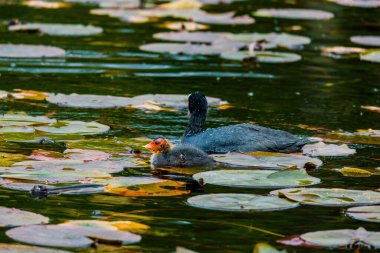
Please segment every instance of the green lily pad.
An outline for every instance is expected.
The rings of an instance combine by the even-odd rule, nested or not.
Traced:
[[[355,207],[349,208],[346,212],[347,215],[352,218],[358,220],[370,222],[375,222],[380,223],[380,207],[379,205],[377,206],[365,206]]]
[[[380,50],[370,50],[366,52],[361,54],[360,57],[361,60],[366,61],[378,63],[380,63]]]
[[[33,127],[25,126],[16,127],[14,126],[10,126],[8,127],[1,127],[0,130],[0,134],[5,134],[7,135],[17,133],[22,133],[26,134],[35,133],[35,129]]]
[[[16,244],[10,244],[0,243],[0,252],[5,253],[72,253],[72,252],[54,249],[45,248],[33,246],[29,246]]]
[[[22,242],[36,245],[56,247],[75,248],[89,247],[95,243],[94,241],[106,243],[111,243],[127,244],[136,243],[141,240],[141,236],[128,232],[121,231],[112,226],[87,226],[88,222],[78,222],[74,223],[65,223],[57,225],[33,225],[16,228],[7,231],[5,234],[14,240]]]
[[[57,171],[59,170],[53,170],[41,169],[41,170],[16,173],[0,174],[0,177],[4,178],[34,181],[49,183],[72,183],[84,180],[91,178],[111,178],[111,175],[107,173],[98,171],[81,171],[63,170]]]
[[[0,44],[0,57],[13,58],[34,58],[51,57],[55,57],[64,56],[66,52],[62,49],[57,47],[37,45],[30,45],[16,44],[18,45],[10,44]]]
[[[215,47],[209,45],[203,44],[178,43],[153,43],[149,44],[146,44],[139,47],[140,50],[145,51],[159,53],[177,54],[196,55],[216,55],[222,52],[221,51],[221,50]]]
[[[350,38],[351,42],[362,45],[371,46],[380,46],[380,36],[369,35],[367,36],[353,36]]]
[[[36,31],[45,34],[56,36],[86,36],[99,34],[103,32],[102,28],[89,25],[88,26],[77,24],[55,24],[33,23],[29,23],[25,24],[21,24],[9,26],[9,31],[20,32],[25,32]]]
[[[285,250],[278,250],[272,246],[266,243],[257,243],[254,248],[253,253],[287,253],[287,251]]]
[[[354,244],[366,244],[371,246],[375,248],[380,248],[380,232],[374,232],[368,231],[363,228],[360,228],[356,230],[346,229],[321,231],[306,233],[301,235],[300,238],[310,245],[325,247],[333,248],[337,248],[342,247],[346,248]]]
[[[290,8],[286,9],[259,9],[253,13],[254,16],[259,17],[279,18],[290,19],[311,20],[326,20],[330,19],[334,17],[334,14],[330,12],[320,10],[308,9],[295,9]]]
[[[365,191],[361,190],[351,190],[336,188],[292,188],[288,189],[282,189],[273,191],[269,194],[287,198],[290,200],[300,202],[301,204],[308,205],[333,206],[353,206],[373,204],[380,204],[380,192],[371,191],[369,190]]]
[[[35,127],[36,130],[46,133],[57,135],[75,134],[82,135],[90,135],[99,134],[107,132],[110,128],[109,126],[95,122],[71,121],[60,121],[57,123],[49,126],[45,126]]]
[[[268,63],[289,63],[298,61],[302,59],[300,55],[293,53],[276,52],[270,51],[258,51],[254,52],[246,51],[241,51],[237,52],[225,52],[221,53],[221,57],[225,59],[239,61],[248,60],[252,60],[253,62]]]
[[[327,144],[323,142],[317,142],[319,143],[312,144],[308,144],[302,147],[303,154],[315,157],[318,156],[348,156],[356,153],[356,150],[354,149],[349,148],[347,144],[336,145],[334,144]]]
[[[67,149],[62,153],[52,151],[40,150],[34,150],[32,153],[29,157],[31,159],[42,161],[46,161],[51,160],[51,161],[58,160],[74,160],[87,162],[92,161],[97,161],[106,160],[110,158],[112,154],[101,151],[96,150],[80,149]]]
[[[376,8],[380,7],[380,0],[328,0],[330,1],[343,6],[357,7],[366,8]]]
[[[195,180],[199,180],[202,178],[206,184],[211,184],[223,186],[249,188],[283,188],[301,186],[314,185],[320,183],[320,179],[308,175],[304,169],[290,168],[283,170],[274,172],[273,170],[224,170],[210,171],[198,173],[192,176]]]
[[[72,94],[68,95],[59,93],[57,94],[50,94],[46,100],[51,103],[53,103],[63,107],[69,107],[92,108],[108,108],[127,107],[131,105],[131,99],[126,97],[107,96],[103,95],[76,94]]]
[[[0,167],[7,167],[12,165],[20,161],[22,161],[26,159],[27,157],[24,155],[20,154],[4,153],[0,152]]]
[[[263,41],[265,42],[261,42],[262,46],[267,49],[268,48],[284,47],[289,48],[306,45],[311,43],[311,39],[307,37],[298,35],[294,35],[285,33],[243,33],[239,34],[229,34],[225,35],[225,39],[228,40],[250,44],[256,42]]]
[[[24,113],[18,113],[14,114],[8,113],[9,114],[0,115],[0,127],[12,127],[10,126],[16,127],[31,126],[38,125],[42,125],[53,124],[57,122],[55,119],[51,119],[44,116],[30,116]]]
[[[252,194],[219,193],[217,194],[213,194],[199,195],[188,199],[187,202],[190,206],[206,209],[222,211],[248,212],[257,211],[270,211],[283,210],[297,207],[299,204],[287,200],[272,196],[263,196]]]
[[[5,227],[22,226],[36,224],[44,224],[49,222],[49,218],[46,217],[39,214],[36,214],[31,212],[19,210],[19,209],[3,207],[0,206],[0,227]]]
[[[154,34],[153,37],[157,39],[172,41],[181,42],[188,42],[207,43],[211,43],[217,40],[224,39],[228,36],[233,34],[225,32],[214,32],[210,31],[198,32],[178,31],[180,32],[162,32]]]
[[[357,58],[359,55],[360,54],[366,51],[365,49],[356,47],[355,47],[336,46],[332,47],[326,47],[322,49],[322,54],[329,57],[337,59],[344,58]]]
[[[311,163],[318,167],[322,165],[322,161],[318,159],[300,155],[288,154],[277,153],[265,152],[252,152],[247,154],[237,153],[231,153],[220,155],[211,155],[216,161],[228,164],[240,166],[257,167],[280,168],[285,168],[295,166],[299,168],[304,168],[305,164]]]

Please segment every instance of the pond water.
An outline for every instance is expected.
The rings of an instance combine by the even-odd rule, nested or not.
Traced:
[[[326,1],[270,1],[266,0],[240,1],[224,5],[209,5],[204,8],[209,12],[235,11],[240,15],[248,15],[260,8],[305,8],[325,10],[334,13],[335,17],[328,20],[303,20],[257,17],[255,24],[241,25],[210,25],[209,30],[234,33],[255,32],[287,32],[312,38],[312,43],[296,50],[278,50],[295,52],[303,57],[301,61],[284,64],[256,63],[248,65],[233,61],[224,60],[217,56],[197,56],[175,55],[144,52],[139,50],[140,45],[158,41],[151,36],[155,33],[169,30],[158,25],[174,18],[163,18],[156,22],[140,23],[123,22],[116,18],[89,14],[91,9],[99,8],[95,5],[76,4],[68,8],[51,9],[33,8],[0,0],[0,17],[3,21],[17,18],[26,22],[89,24],[104,28],[103,34],[80,37],[64,37],[25,33],[10,32],[5,25],[0,27],[0,43],[52,45],[65,49],[68,55],[63,58],[30,59],[0,58],[0,90],[20,89],[69,94],[73,93],[121,96],[129,97],[151,93],[174,94],[187,94],[199,90],[210,96],[228,101],[233,107],[226,110],[210,109],[206,127],[215,127],[242,122],[254,122],[261,125],[288,131],[300,136],[315,136],[337,130],[354,132],[358,129],[380,129],[379,113],[363,110],[362,105],[380,106],[380,77],[379,64],[359,60],[357,56],[346,59],[335,59],[321,54],[321,47],[340,46],[359,46],[350,42],[350,37],[356,35],[379,35],[380,9],[347,7]],[[52,223],[60,223],[67,220],[96,219],[112,216],[113,220],[127,219],[143,223],[151,227],[140,243],[120,247],[106,246],[72,250],[76,252],[175,252],[176,245],[200,252],[251,252],[257,242],[267,242],[279,248],[285,247],[275,242],[282,237],[319,230],[342,229],[355,229],[362,226],[371,231],[379,230],[378,224],[354,220],[344,215],[345,207],[331,207],[303,206],[283,211],[250,213],[239,213],[205,210],[188,206],[185,199],[199,193],[170,197],[127,197],[108,194],[74,195],[53,196],[43,200],[32,199],[27,192],[0,189],[0,205],[35,212],[49,217]],[[171,139],[178,139],[184,131],[188,120],[186,110],[150,112],[132,109],[92,109],[60,107],[51,103],[25,100],[0,100],[0,112],[23,111],[31,115],[43,115],[54,113],[51,117],[62,120],[96,121],[111,126],[110,131],[95,138],[128,137],[143,137],[153,138],[161,136]],[[379,168],[380,150],[379,145],[352,143],[348,145],[358,151],[353,156],[321,158],[325,164],[313,176],[321,178],[322,182],[318,187],[333,187],[350,189],[371,190],[379,188],[379,176],[364,178],[345,177],[332,169],[344,167],[356,167],[367,169]],[[244,193],[267,194],[270,190],[244,189],[205,185],[205,193]],[[20,145],[12,149],[3,142],[0,146],[0,152],[7,152],[28,154],[32,151]],[[127,169],[117,175],[150,175],[150,167]],[[288,252],[326,252],[326,249],[288,247]],[[8,243],[13,241],[5,235],[6,228],[1,228],[0,242]]]

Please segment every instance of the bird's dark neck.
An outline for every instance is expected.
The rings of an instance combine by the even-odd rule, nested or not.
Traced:
[[[193,112],[190,117],[189,123],[185,132],[183,136],[184,137],[190,136],[198,133],[203,131],[207,115],[207,112],[202,112],[196,111],[198,112]]]

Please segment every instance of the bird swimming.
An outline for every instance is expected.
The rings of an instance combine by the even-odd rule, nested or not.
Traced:
[[[208,104],[205,95],[200,92],[194,92],[188,97],[189,122],[181,140],[182,144],[190,144],[209,154],[216,154],[232,152],[245,152],[258,151],[279,152],[288,153],[301,151],[302,147],[310,141],[303,139],[285,131],[272,129],[254,124],[246,123],[219,127],[205,130],[204,128],[207,116]]]
[[[151,141],[149,144],[148,144],[143,147],[149,150],[154,154],[151,157],[151,163],[152,167],[194,167],[209,166],[214,164],[214,160],[201,150],[189,144],[180,144],[176,146],[170,143],[166,138],[161,137]]]

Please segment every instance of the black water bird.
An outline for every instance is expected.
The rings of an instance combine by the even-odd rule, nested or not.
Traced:
[[[279,152],[287,153],[294,152],[299,152],[305,144],[309,142],[307,139],[303,139],[285,131],[268,128],[253,124],[246,123],[220,127],[205,130],[204,127],[207,116],[208,105],[206,97],[200,92],[193,92],[188,99],[188,106],[190,119],[186,130],[181,140],[181,143],[190,144],[200,149],[209,154],[213,154],[233,152],[247,152],[256,151]]]

